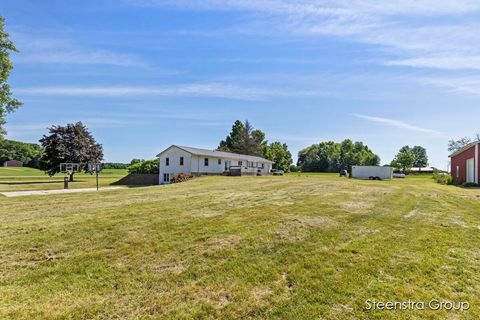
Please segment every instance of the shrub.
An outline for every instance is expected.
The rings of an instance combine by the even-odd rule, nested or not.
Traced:
[[[461,186],[461,187],[466,188],[475,188],[479,187],[479,184],[475,183],[467,182],[469,183],[463,183]]]
[[[172,183],[179,183],[187,181],[193,178],[194,178],[194,176],[190,174],[179,173],[179,174],[173,176],[170,181]]]
[[[292,172],[298,172],[300,171],[300,167],[299,167],[295,165],[292,165],[289,167],[289,171]]]
[[[451,175],[447,174],[439,173],[435,173],[433,176],[433,178],[437,183],[445,185],[452,185],[453,183],[453,179]]]
[[[131,165],[124,163],[117,163],[107,162],[102,165],[103,170],[104,169],[126,169]]]
[[[129,166],[128,169],[128,173],[133,174],[158,174],[159,172],[159,164],[158,160],[146,160],[148,161],[139,162]]]

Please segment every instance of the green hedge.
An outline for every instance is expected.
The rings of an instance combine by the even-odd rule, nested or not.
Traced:
[[[128,167],[128,173],[135,174],[158,174],[159,172],[159,161],[157,160],[146,160],[148,161],[139,162],[132,165]]]

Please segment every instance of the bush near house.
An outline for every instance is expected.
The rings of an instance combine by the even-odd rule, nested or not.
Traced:
[[[138,162],[128,167],[128,173],[133,174],[158,174],[159,172],[159,164],[158,160],[146,160],[148,161]]]
[[[453,185],[453,179],[451,175],[442,173],[434,173],[433,176],[433,178],[437,183],[445,185]]]
[[[178,183],[185,182],[189,180],[194,178],[194,176],[190,174],[180,173],[173,176],[170,181],[172,183]]]

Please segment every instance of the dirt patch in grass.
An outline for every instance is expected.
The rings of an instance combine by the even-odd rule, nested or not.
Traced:
[[[334,227],[338,225],[337,221],[328,217],[324,216],[300,216],[302,217],[297,217],[292,220],[292,222],[302,226],[305,226],[317,228],[325,228],[325,229]]]
[[[265,303],[265,301],[273,292],[273,291],[270,287],[262,286],[255,286],[251,291],[251,296],[256,304],[261,304]]]
[[[222,238],[210,238],[207,242],[207,248],[210,250],[216,251],[232,247],[239,243],[242,239],[240,236],[236,235],[232,235]]]
[[[361,213],[366,212],[374,207],[374,203],[369,201],[362,200],[358,201],[339,201],[338,203],[341,209],[350,213],[353,212],[359,212],[357,213],[363,212]]]
[[[408,219],[412,218],[418,214],[419,210],[418,208],[415,208],[405,215],[404,214],[404,218]]]
[[[153,268],[158,272],[160,273],[167,272],[171,272],[175,274],[181,274],[186,268],[184,265],[176,263],[162,263],[157,265]]]
[[[305,239],[308,235],[311,229],[327,230],[328,229],[334,228],[339,225],[338,222],[328,217],[322,216],[296,216],[291,219],[280,224],[280,225],[272,234],[279,239],[289,241],[301,241]]]
[[[188,214],[195,217],[202,217],[206,218],[220,216],[224,214],[225,214],[226,211],[222,210],[206,209],[207,208],[203,209],[196,209],[189,212]]]

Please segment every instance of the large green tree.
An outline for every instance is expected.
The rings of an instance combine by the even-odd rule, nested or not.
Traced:
[[[103,158],[103,149],[102,145],[97,143],[90,132],[80,121],[76,123],[63,126],[52,126],[49,130],[49,135],[44,135],[40,142],[44,148],[44,152],[40,164],[41,169],[51,176],[59,172],[61,163],[76,163],[80,164],[80,169],[87,172],[88,168],[88,163],[99,163]],[[73,181],[73,172],[70,176],[70,181]]]
[[[273,169],[282,170],[288,172],[293,162],[292,155],[288,149],[287,144],[279,142],[270,143],[266,149],[265,155],[266,159],[273,161],[273,166],[272,164]]]
[[[232,127],[232,130],[225,140],[222,140],[219,145],[218,150],[235,153],[242,154],[264,157],[267,143],[265,140],[265,135],[262,131],[254,129],[247,119],[243,124],[240,120],[236,120]]]
[[[414,157],[414,163],[413,167],[422,168],[424,168],[428,166],[428,157],[426,148],[425,148],[421,146],[414,146],[411,150],[412,153]]]
[[[351,166],[356,165],[379,165],[380,161],[379,156],[374,153],[365,145],[361,142],[354,142],[348,139],[338,143],[332,141],[315,144],[300,151],[298,157],[298,161],[297,165],[300,166],[302,171],[309,172],[338,172],[341,170],[350,170]]]
[[[17,50],[13,43],[9,38],[9,35],[4,30],[4,18],[0,16],[0,138],[2,138],[5,133],[4,126],[6,122],[5,118],[7,113],[11,113],[21,105],[21,102],[16,99],[12,98],[11,90],[10,86],[7,82],[11,71],[13,67],[10,57],[10,52],[16,52]]]
[[[415,163],[415,157],[413,153],[412,154],[412,150],[409,146],[405,146],[400,149],[395,158],[392,162],[391,165],[396,168],[396,169],[401,170],[405,173],[405,172],[413,167]]]

